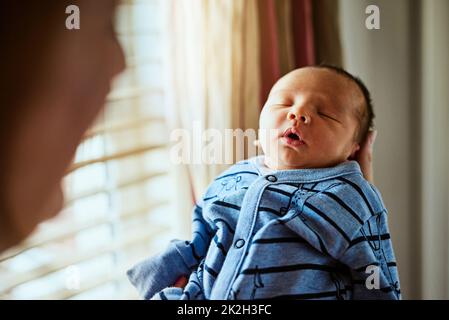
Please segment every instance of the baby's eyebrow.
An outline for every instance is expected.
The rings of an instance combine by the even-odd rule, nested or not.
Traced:
[[[331,108],[333,112],[338,113],[342,113],[342,109],[345,109],[337,106],[338,102],[330,97],[322,95],[321,95],[317,97],[318,101],[322,106],[329,107]]]
[[[277,89],[279,90],[271,91],[269,95],[270,96],[280,94],[282,94],[284,92],[288,93],[292,93],[292,90],[286,89]]]

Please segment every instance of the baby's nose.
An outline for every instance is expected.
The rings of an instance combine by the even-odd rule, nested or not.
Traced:
[[[287,119],[290,120],[296,120],[305,123],[305,124],[310,122],[310,120],[308,116],[304,114],[300,114],[299,112],[290,111],[287,115]]]

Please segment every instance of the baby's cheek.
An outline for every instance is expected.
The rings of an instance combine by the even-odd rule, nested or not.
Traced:
[[[263,152],[266,154],[268,149],[269,140],[268,135],[268,130],[264,128],[261,127],[259,130],[259,142]]]
[[[259,139],[260,145],[265,156],[269,159],[274,160],[278,159],[280,143],[278,136],[279,132],[279,130],[273,129],[261,129],[259,132]]]
[[[321,145],[323,150],[327,150],[327,154],[332,158],[336,160],[341,161],[345,159],[350,155],[350,151],[351,147],[350,139],[345,139],[345,137],[341,136],[339,138],[335,136],[329,136],[323,141]]]

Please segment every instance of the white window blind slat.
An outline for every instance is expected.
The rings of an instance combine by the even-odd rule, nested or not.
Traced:
[[[143,175],[133,179],[118,184],[114,187],[110,189],[106,189],[101,187],[81,193],[76,194],[66,200],[67,204],[70,204],[76,201],[102,193],[111,193],[127,187],[142,183],[154,178],[166,175],[168,174],[167,170],[162,172],[157,172]]]
[[[164,93],[163,89],[155,87],[149,88],[127,87],[125,88],[119,89],[111,92],[108,96],[107,98],[107,102],[113,102],[119,100],[128,100],[136,97],[140,97],[145,95],[148,94],[159,95],[163,95]]]
[[[71,253],[67,253],[64,257],[59,259],[53,263],[47,264],[33,270],[14,275],[14,277],[0,277],[0,290],[7,292],[20,285],[36,279],[41,278],[54,272],[62,270],[67,266],[75,265],[102,255],[125,249],[130,246],[147,241],[151,241],[158,233],[163,233],[168,230],[162,226],[159,230],[153,225],[145,224],[138,230],[129,233],[128,237],[117,243],[106,244],[88,252],[75,254]],[[154,230],[152,234],[148,234],[148,229]],[[123,272],[121,277],[124,277]]]
[[[139,147],[134,149],[121,151],[114,154],[109,155],[82,161],[77,162],[73,164],[69,170],[69,172],[75,171],[87,166],[98,163],[103,163],[108,161],[117,160],[128,157],[159,149],[166,148],[167,144],[160,144],[156,145],[151,145]]]
[[[47,245],[56,242],[60,242],[68,239],[83,231],[106,224],[111,224],[116,217],[106,216],[96,216],[93,214],[93,218],[80,223],[75,221],[71,223],[65,222],[65,224],[71,225],[62,229],[58,226],[51,229],[42,231],[35,234],[24,242],[21,246],[16,247],[6,252],[0,256],[0,262],[13,258],[29,250]],[[127,219],[134,218],[147,214],[152,210],[159,207],[168,206],[170,202],[166,200],[146,205],[141,208],[136,209],[120,214],[119,218],[123,221]]]
[[[116,120],[109,123],[103,125],[99,125],[89,130],[85,135],[84,139],[88,139],[93,137],[97,135],[103,135],[114,132],[120,131],[127,130],[131,128],[139,128],[145,126],[152,125],[152,123],[156,123],[160,124],[165,122],[165,119],[161,117],[144,117],[140,119],[136,119],[121,121]]]

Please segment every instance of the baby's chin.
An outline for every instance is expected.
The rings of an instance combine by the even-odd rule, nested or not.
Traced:
[[[265,155],[265,163],[270,169],[275,170],[284,170],[307,169],[326,168],[335,166],[339,162],[335,161],[329,161],[321,162],[313,159],[311,160],[302,158],[297,155],[292,155],[289,153],[284,153],[278,156],[269,156]]]
[[[308,165],[302,161],[301,160],[283,156],[279,156],[267,155],[265,157],[265,163],[270,169],[275,170],[284,170],[303,169],[308,168]]]

